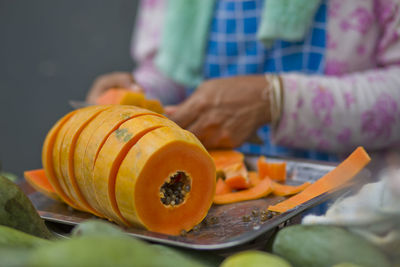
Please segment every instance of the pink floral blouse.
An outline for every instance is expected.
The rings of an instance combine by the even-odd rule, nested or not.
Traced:
[[[344,152],[352,150],[355,146],[362,145],[370,150],[394,146],[400,143],[400,0],[328,0],[328,13],[326,61],[324,75],[307,75],[300,73],[282,73],[284,100],[282,118],[273,131],[273,140],[279,144],[297,148],[318,149],[333,152]],[[184,88],[159,72],[154,66],[152,61],[159,45],[165,4],[165,0],[142,0],[131,53],[139,66],[134,72],[137,81],[146,89],[148,96],[160,98],[166,103],[178,103],[184,99]]]

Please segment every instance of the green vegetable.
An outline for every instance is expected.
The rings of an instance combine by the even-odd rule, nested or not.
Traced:
[[[128,236],[102,235],[93,235],[78,237],[56,242],[50,246],[44,246],[39,248],[32,254],[29,260],[31,267],[76,266],[118,266],[122,267],[127,266],[166,266],[176,267],[180,266],[195,267],[205,266],[173,250],[160,250],[144,242]]]
[[[72,237],[82,236],[103,235],[123,236],[126,235],[118,226],[114,225],[113,224],[106,221],[98,220],[87,220],[73,228],[72,233]]]
[[[34,236],[6,226],[0,225],[0,249],[5,248],[15,247],[18,248],[32,248],[45,245],[51,244],[51,241]]]
[[[224,260],[220,267],[240,267],[244,266],[249,267],[269,267],[267,266],[276,267],[290,267],[291,265],[284,259],[278,256],[268,253],[260,251],[245,251],[233,255]]]
[[[0,225],[3,225],[17,229],[26,233],[34,235],[43,238],[51,238],[52,235],[37,212],[29,198],[25,195],[17,185],[6,178],[0,175]]]
[[[295,266],[305,266],[309,267],[316,266],[321,267],[326,266],[330,266],[344,262],[351,263],[367,267],[383,267],[390,266],[388,260],[383,253],[368,242],[360,237],[341,228],[332,226],[310,225],[295,225],[281,230],[277,235],[273,245],[273,252],[283,257],[289,261]]]

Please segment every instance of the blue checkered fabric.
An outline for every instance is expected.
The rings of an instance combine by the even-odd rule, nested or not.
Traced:
[[[209,34],[204,67],[204,78],[208,79],[241,75],[288,72],[295,71],[310,74],[322,74],[324,69],[325,38],[327,15],[326,1],[322,2],[316,14],[311,29],[302,42],[289,42],[276,40],[271,48],[267,48],[256,38],[257,31],[261,16],[264,0],[217,0]],[[336,160],[336,156],[314,151],[295,150],[275,145],[270,142],[270,127],[264,126],[258,131],[258,135],[263,140],[264,146],[247,143],[240,148],[242,152],[250,154],[261,154],[275,156],[287,156],[327,160]]]

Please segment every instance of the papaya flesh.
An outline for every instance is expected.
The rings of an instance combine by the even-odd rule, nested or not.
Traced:
[[[37,191],[43,194],[52,199],[56,200],[60,200],[60,199],[46,176],[44,169],[38,169],[34,170],[26,171],[24,173],[25,180]]]
[[[139,92],[135,92],[131,90],[122,88],[111,88],[103,93],[96,101],[96,104],[100,105],[111,104],[127,105],[131,105],[147,109],[161,114],[165,112],[160,101],[156,99],[147,99],[143,93]]]
[[[245,189],[249,188],[251,184],[248,176],[248,172],[246,167],[244,163],[244,155],[238,151],[232,150],[212,150],[208,152],[213,159],[216,167],[217,172],[222,172],[226,183],[230,188],[235,189]]]
[[[194,135],[182,129],[170,120],[159,114],[133,106],[119,105],[103,105],[79,109],[63,118],[55,125],[47,136],[43,150],[43,162],[48,180],[62,200],[73,207],[127,226],[136,225],[158,232],[177,235],[183,230],[189,230],[202,221],[211,206],[215,190],[215,165],[209,154]]]

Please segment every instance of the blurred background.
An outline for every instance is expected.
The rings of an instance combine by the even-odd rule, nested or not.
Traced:
[[[130,56],[130,44],[138,0],[115,0],[111,1],[101,0],[69,1],[37,0],[0,0],[0,160],[4,171],[13,172],[22,178],[23,170],[41,168],[41,149],[46,133],[59,118],[71,110],[68,100],[84,100],[86,93],[96,76],[113,71],[130,71],[134,65]]]

